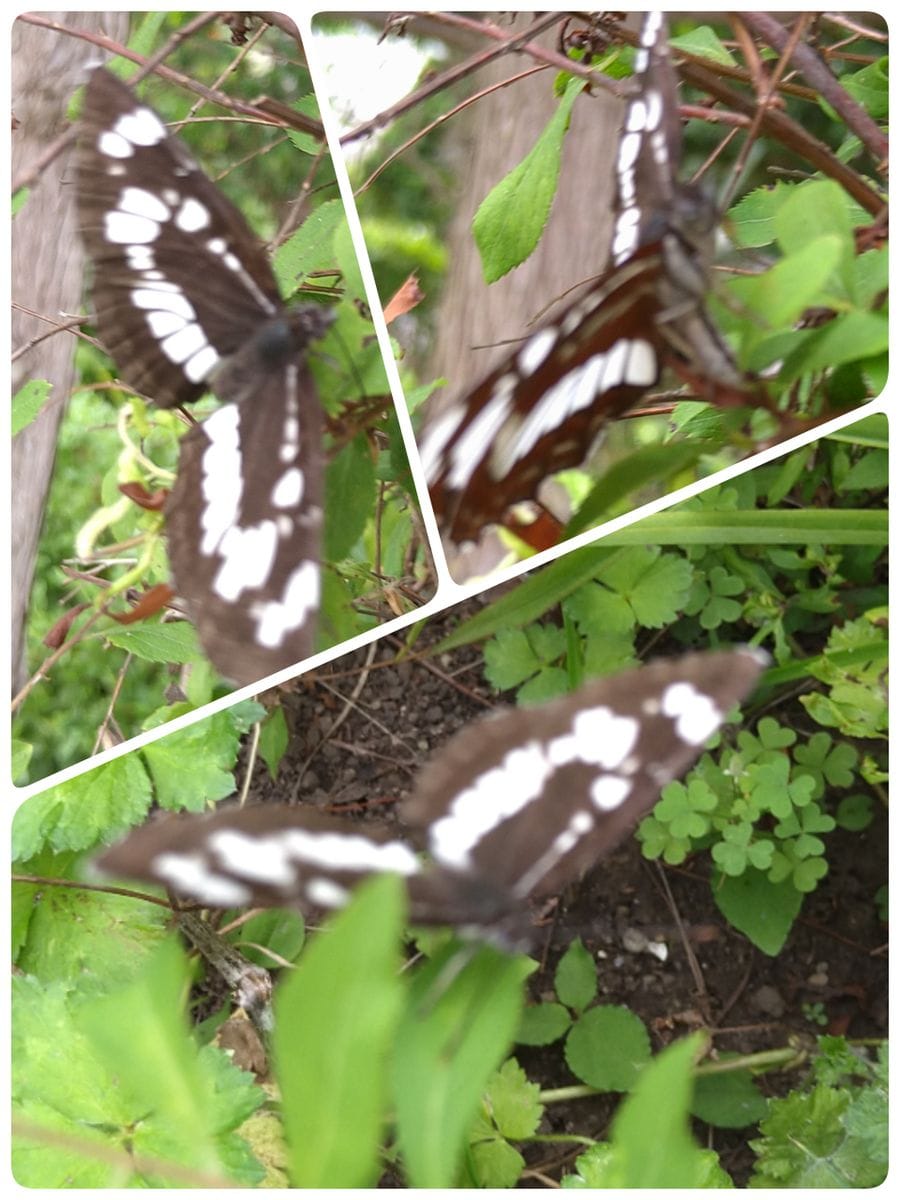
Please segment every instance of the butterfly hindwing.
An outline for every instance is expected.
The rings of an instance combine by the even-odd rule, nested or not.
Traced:
[[[182,440],[178,476],[166,509],[169,554],[176,590],[185,600],[209,657],[222,674],[238,682],[252,682],[313,653],[319,601],[319,567],[322,515],[322,476],[320,455],[303,456],[301,446],[308,440],[318,446],[319,409],[316,404],[302,403],[303,436],[291,458],[280,462],[274,454],[283,430],[281,400],[282,391],[302,401],[311,384],[308,368],[296,364],[265,377],[253,398],[253,409],[226,403]]]

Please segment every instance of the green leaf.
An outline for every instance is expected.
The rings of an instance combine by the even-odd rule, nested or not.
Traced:
[[[612,557],[603,545],[587,547],[570,552],[517,585],[513,589],[461,624],[452,634],[441,640],[431,653],[437,654],[484,639],[511,627],[519,627],[536,620],[597,574]]]
[[[182,664],[197,661],[203,654],[194,627],[185,621],[154,623],[148,621],[130,626],[118,626],[103,633],[108,642],[146,661],[161,663],[177,663]]]
[[[363,435],[359,435],[336,455],[328,467],[325,484],[325,512],[324,555],[330,561],[343,559],[351,553],[362,534],[374,506],[376,482],[374,465],[367,440]]]
[[[289,734],[283,707],[277,704],[261,722],[259,744],[259,752],[267,766],[272,780],[277,777],[279,765],[289,745]]]
[[[345,221],[343,206],[339,198],[319,205],[285,243],[278,248],[272,261],[273,267],[282,295],[292,296],[307,275],[323,266],[323,249],[330,256],[330,248],[336,231]]]
[[[514,1041],[518,1044],[535,1046],[548,1045],[562,1037],[571,1026],[571,1017],[568,1011],[562,1004],[550,1003],[535,1004],[525,1007]]]
[[[314,940],[298,966],[276,992],[273,1049],[276,1074],[281,1091],[292,1186],[298,1188],[365,1187],[374,1185],[379,1171],[380,1142],[387,1100],[387,1057],[401,1011],[404,984],[399,974],[399,941],[403,923],[402,889],[397,878],[385,875],[361,887],[349,906],[332,922],[328,934]]]
[[[616,1152],[620,1177],[613,1186],[648,1189],[655,1188],[694,1188],[710,1171],[709,1160],[695,1144],[690,1134],[688,1115],[693,1083],[693,1063],[702,1040],[695,1035],[670,1045],[644,1068],[634,1086],[632,1093],[620,1106],[613,1119],[611,1130],[611,1140]]]
[[[743,933],[763,952],[773,957],[781,951],[802,904],[802,895],[789,883],[771,883],[764,872],[749,868],[737,878],[719,876],[713,879],[712,889],[715,902],[730,924]]]
[[[234,791],[235,784],[232,770],[236,762],[241,732],[235,721],[236,709],[219,713],[186,728],[172,733],[143,747],[142,754],[153,780],[156,800],[161,807],[175,811],[201,811],[212,801],[223,799]]]
[[[582,1014],[573,1026],[566,1040],[565,1055],[567,1063],[575,1075],[591,1086],[604,1091],[626,1091],[633,1086],[638,1076],[650,1059],[650,1042],[644,1023],[628,1009],[621,1006],[605,1005],[593,1008]]]
[[[507,1060],[491,1079],[486,1090],[485,1101],[493,1122],[503,1137],[515,1140],[523,1140],[531,1137],[536,1133],[544,1112],[544,1107],[540,1100],[540,1087],[530,1081],[516,1060],[512,1058]]]
[[[585,948],[580,939],[576,938],[569,946],[558,964],[554,978],[555,989],[560,1002],[577,1013],[581,1012],[595,999],[597,992],[597,974],[595,965],[591,955]]]
[[[694,1116],[717,1128],[742,1128],[758,1122],[767,1112],[766,1100],[755,1083],[749,1070],[717,1070],[713,1072],[704,1072],[702,1068],[695,1081],[691,1111]],[[729,1056],[722,1056],[716,1066],[726,1064]]]
[[[20,1137],[14,1154],[17,1179],[32,1186],[159,1186],[181,1182],[250,1186],[263,1176],[234,1131],[263,1100],[263,1094],[219,1052],[207,1047],[199,1052],[187,1032],[183,1011],[188,971],[184,955],[171,938],[144,962],[132,981],[107,995],[97,996],[95,987],[80,994],[57,983],[43,988],[30,978],[17,981],[20,1003],[15,1017],[14,1102],[18,1114],[31,1128]],[[97,1145],[96,1161],[92,1161],[92,1143]]]
[[[397,1122],[397,1138],[411,1187],[450,1187],[457,1181],[461,1157],[488,1078],[507,1052],[521,1014],[523,976],[533,968],[528,960],[512,959],[483,946],[461,971],[458,967],[459,946],[451,945],[448,952],[432,961],[416,977],[410,1001],[397,1035],[393,1083]]]
[[[53,386],[46,380],[30,380],[23,385],[12,398],[12,436],[14,437],[23,429],[32,423],[39,414],[50,395]]]
[[[768,270],[756,276],[734,280],[730,285],[730,290],[741,304],[766,323],[768,329],[778,329],[797,320],[808,307],[819,299],[826,284],[842,261],[843,247],[838,236],[825,234],[781,260]]]
[[[12,843],[14,859],[29,860],[46,847],[56,851],[80,851],[94,847],[104,839],[110,840],[147,816],[152,797],[150,781],[139,755],[131,754],[123,756],[35,796],[19,807],[13,816]]]
[[[488,283],[494,282],[523,261],[532,253],[545,226],[556,191],[563,140],[575,101],[585,86],[584,81],[573,77],[568,80],[556,111],[530,151],[514,169],[494,187],[479,207],[473,222],[473,233],[481,258],[484,277]]]
[[[592,488],[566,526],[563,537],[568,538],[608,520],[625,509],[625,502],[650,485],[657,487],[686,471],[698,461],[707,448],[701,444],[668,442],[662,445],[650,445],[639,448],[612,464]]]

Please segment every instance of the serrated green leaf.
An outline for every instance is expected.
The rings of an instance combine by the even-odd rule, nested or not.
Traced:
[[[512,1058],[506,1061],[490,1080],[486,1092],[486,1104],[494,1125],[504,1138],[518,1140],[530,1138],[536,1133],[544,1112],[544,1107],[540,1100],[540,1087],[530,1081],[516,1060]]]
[[[537,1046],[548,1045],[562,1037],[571,1025],[571,1017],[568,1011],[563,1005],[554,1003],[543,1003],[527,1006],[524,1010],[515,1038],[517,1044]]]
[[[161,807],[175,811],[201,811],[212,801],[223,799],[234,791],[233,767],[236,763],[241,731],[235,724],[234,710],[228,710],[170,734],[144,747],[141,753],[153,779],[156,800]]]
[[[97,845],[104,837],[110,839],[144,818],[149,809],[152,797],[150,781],[139,755],[123,756],[34,796],[18,808],[13,817],[12,839],[13,857],[22,860],[31,859],[46,847],[56,851],[81,851]]]
[[[186,621],[159,623],[144,622],[130,626],[120,626],[104,632],[108,642],[146,661],[162,663],[187,663],[197,661],[203,654],[195,629]]]
[[[336,231],[345,220],[342,202],[336,199],[319,205],[287,241],[282,244],[275,253],[272,264],[282,295],[292,296],[299,286],[310,273],[323,267],[332,256],[331,248]]]
[[[566,1040],[565,1049],[566,1062],[575,1075],[591,1086],[604,1091],[628,1091],[650,1059],[650,1042],[644,1023],[628,1009],[622,1006],[602,1005],[588,1010],[575,1022]]]
[[[585,86],[584,81],[573,77],[568,80],[556,111],[528,154],[483,200],[473,220],[473,234],[481,259],[484,278],[490,284],[527,259],[536,246],[547,220],[557,186],[562,145],[574,103]]]

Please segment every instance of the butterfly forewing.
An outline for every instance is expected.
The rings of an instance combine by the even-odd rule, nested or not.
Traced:
[[[78,211],[85,245],[94,263],[93,299],[99,333],[126,382],[164,407],[196,400],[218,360],[238,350],[261,322],[281,311],[279,293],[267,261],[240,212],[211,184],[180,140],[168,134],[160,118],[124,84],[104,69],[94,70],[86,87],[77,162]]]
[[[748,650],[692,655],[676,660],[661,660],[622,674],[590,683],[574,694],[536,708],[510,710],[467,727],[436,756],[423,772],[402,816],[409,824],[426,831],[429,854],[440,867],[464,875],[489,878],[493,884],[521,899],[559,890],[614,847],[654,805],[663,786],[687,770],[734,705],[750,691],[763,665],[763,656]]]
[[[332,908],[343,906],[354,886],[378,871],[390,871],[408,877],[418,874],[422,866],[411,848],[388,831],[373,825],[360,826],[304,808],[275,805],[244,808],[226,806],[203,817],[195,814],[163,815],[131,833],[126,839],[109,849],[96,861],[99,869],[110,876],[137,879],[165,886],[183,898],[212,907],[273,906],[314,906]]]

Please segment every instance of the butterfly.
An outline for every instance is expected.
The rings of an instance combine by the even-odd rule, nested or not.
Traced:
[[[181,896],[213,907],[266,906],[341,908],[359,884],[378,872],[392,872],[404,878],[412,924],[453,926],[463,934],[510,948],[528,945],[527,901],[559,891],[612,850],[655,803],[663,786],[686,771],[735,705],[750,693],[768,659],[759,651],[746,648],[658,660],[615,676],[591,681],[576,692],[537,707],[508,710],[466,726],[427,762],[399,815],[414,837],[408,842],[392,827],[358,823],[293,806],[223,807],[209,815],[167,816],[137,829],[98,858],[103,873],[162,884]]]
[[[181,406],[213,390],[222,407],[183,438],[177,480],[166,505],[168,549],[176,590],[185,600],[207,655],[225,676],[245,684],[307,657],[313,650],[319,601],[323,479],[321,411],[308,363],[309,350],[328,330],[334,314],[316,303],[286,308],[265,254],[241,214],[202,171],[185,145],[169,133],[160,117],[109,71],[94,70],[85,89],[77,163],[77,205],[83,241],[93,265],[92,297],[98,333],[125,381],[163,407]]]
[[[644,17],[634,64],[635,91],[627,103],[614,162],[616,194],[610,268],[586,291],[524,341],[472,391],[436,414],[424,429],[419,448],[433,505],[444,534],[455,544],[476,539],[485,525],[500,521],[513,503],[532,498],[546,476],[581,463],[603,427],[635,404],[659,379],[664,365],[676,365],[704,394],[742,396],[745,384],[727,346],[705,311],[709,264],[718,218],[716,208],[699,188],[677,181],[682,135],[677,99],[677,79],[669,54],[665,15],[652,11]]]

